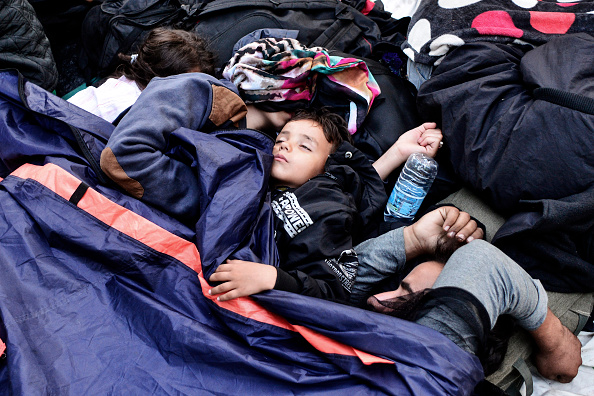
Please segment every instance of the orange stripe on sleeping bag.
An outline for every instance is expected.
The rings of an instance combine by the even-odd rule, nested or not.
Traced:
[[[199,278],[204,296],[208,298],[222,308],[229,310],[247,318],[279,327],[299,333],[306,340],[319,351],[330,354],[335,354],[358,357],[364,365],[368,365],[376,363],[380,363],[395,364],[392,361],[378,357],[341,343],[307,328],[303,326],[290,324],[286,319],[267,310],[248,297],[238,298],[223,302],[216,300],[216,296],[209,295],[208,291],[211,287],[204,278],[202,272],[199,272]]]
[[[147,219],[111,201],[90,187],[80,200],[77,206],[111,227],[129,236],[162,253],[172,256],[197,272],[203,294],[220,307],[231,311],[244,317],[299,333],[313,346],[318,350],[325,353],[352,356],[356,356],[365,364],[382,363],[393,364],[392,361],[375,356],[338,342],[303,326],[293,325],[282,317],[267,310],[248,297],[239,298],[224,302],[217,301],[215,296],[209,296],[208,291],[211,287],[203,277],[199,252],[194,244],[175,235],[153,223]],[[50,164],[40,166],[25,164],[10,174],[21,178],[35,180],[66,200],[70,198],[80,184],[80,180],[56,165]]]
[[[89,188],[79,202],[77,206],[111,227],[133,238],[158,251],[173,257],[184,263],[197,272],[201,270],[200,257],[195,245],[176,236],[139,215],[113,202],[96,191]],[[47,164],[41,167],[29,164],[25,164],[11,174],[24,179],[31,179],[35,180],[68,201],[81,182],[81,181],[55,164]]]
[[[6,349],[6,346],[2,340],[1,338],[0,341],[0,358],[2,358],[2,356],[4,353]]]

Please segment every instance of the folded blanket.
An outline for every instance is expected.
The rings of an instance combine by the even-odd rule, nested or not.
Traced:
[[[330,56],[323,47],[305,47],[296,40],[288,38],[283,39],[265,38],[253,42],[241,48],[224,67],[223,76],[233,82],[238,88],[241,96],[247,103],[278,102],[289,101],[333,107],[347,120],[351,134],[355,133],[367,114],[374,100],[380,93],[380,89],[364,61],[358,59]]]
[[[543,44],[552,38],[567,33],[594,32],[594,1],[577,1],[573,2],[563,1],[513,0],[422,0],[410,23],[407,40],[403,43],[402,47],[407,56],[416,62],[429,65],[438,65],[452,47],[458,47],[466,43],[481,41],[505,43],[515,42],[537,45]]]

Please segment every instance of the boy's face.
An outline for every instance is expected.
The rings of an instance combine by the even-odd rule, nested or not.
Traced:
[[[273,150],[274,160],[272,166],[271,176],[275,185],[279,185],[296,188],[302,185],[311,178],[323,172],[327,157],[332,153],[332,144],[327,141],[321,127],[312,120],[298,120],[287,123],[277,137]]]

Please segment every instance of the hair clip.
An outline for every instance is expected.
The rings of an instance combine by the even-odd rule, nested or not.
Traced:
[[[132,54],[131,56],[130,63],[133,64],[136,60],[138,56],[138,54]]]

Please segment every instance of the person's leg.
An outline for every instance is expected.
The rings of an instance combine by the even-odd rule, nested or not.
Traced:
[[[355,305],[359,306],[364,305],[374,285],[390,276],[398,273],[403,269],[406,262],[403,228],[399,228],[365,241],[356,246],[354,249],[358,256],[359,264],[355,281],[350,296],[350,302]]]
[[[529,331],[536,343],[538,350],[535,355],[535,363],[538,370],[544,377],[561,382],[569,382],[577,375],[581,362],[581,345],[576,336],[571,333],[547,307],[548,297],[540,282],[531,278],[521,267],[497,248],[485,241],[476,240],[458,249],[450,258],[433,286],[434,292],[445,291],[451,293],[451,288],[469,293],[484,307],[486,316],[483,320],[478,308],[455,297],[453,304],[451,295],[447,298],[435,301],[424,309],[415,322],[431,328],[443,334],[464,350],[476,354],[480,352],[481,338],[486,326],[492,329],[498,317],[503,314],[508,314],[517,320],[520,326]]]
[[[434,289],[442,287],[454,287],[465,290],[474,296],[485,307],[492,328],[499,316],[503,314],[509,314],[517,320],[520,326],[530,331],[537,329],[542,325],[547,314],[547,295],[539,281],[533,279],[515,262],[494,246],[484,241],[476,240],[456,251],[448,261],[434,285]],[[441,332],[465,350],[476,353],[479,345],[478,336],[463,320],[458,320],[459,314],[446,307],[436,307],[416,322]]]
[[[514,261],[497,248],[489,243],[481,240],[477,240],[457,250],[448,261],[442,272],[435,283],[434,288],[449,286],[459,287],[471,293],[482,303],[489,315],[492,328],[498,317],[503,314],[509,314],[517,320],[519,325],[529,331],[538,328],[544,320],[547,313],[548,297],[540,281],[534,279]]]

